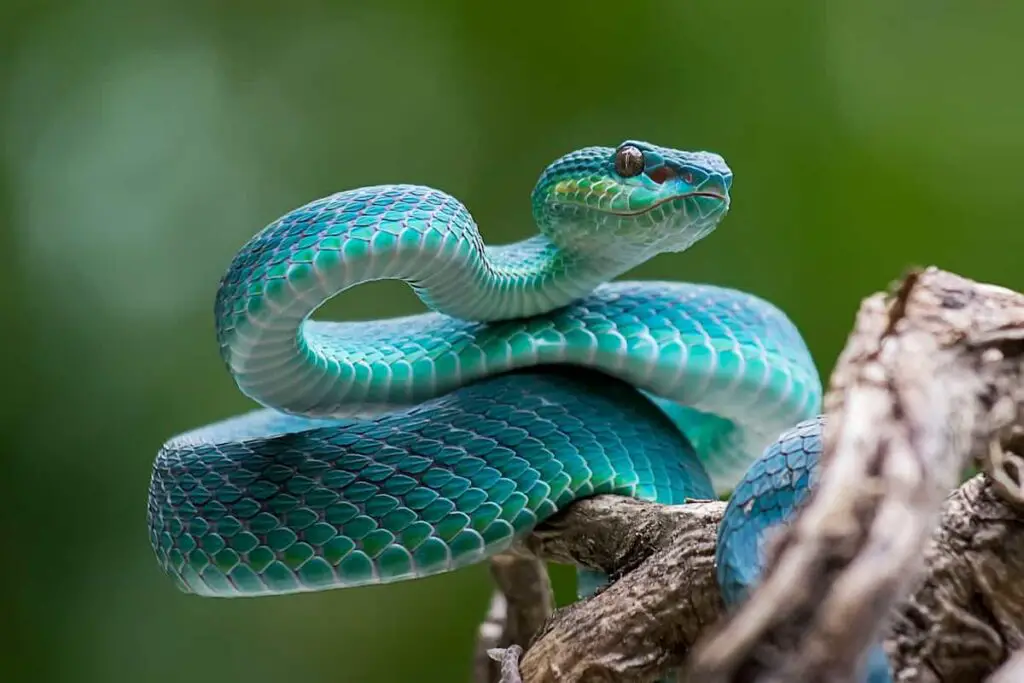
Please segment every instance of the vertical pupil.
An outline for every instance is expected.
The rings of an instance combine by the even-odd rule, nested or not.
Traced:
[[[637,149],[633,147],[629,147],[620,151],[616,160],[617,171],[621,176],[628,177],[637,175],[643,169],[643,157],[641,152]]]

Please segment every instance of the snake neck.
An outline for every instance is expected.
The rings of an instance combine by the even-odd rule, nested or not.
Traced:
[[[556,243],[543,234],[517,242],[504,245],[490,245],[482,248],[482,258],[460,261],[456,267],[427,272],[408,281],[422,301],[430,308],[450,316],[466,320],[489,322],[522,318],[541,315],[568,305],[593,291],[596,287],[628,270],[630,265],[603,252],[569,249]]]
[[[268,407],[307,415],[321,403],[323,391],[337,392],[337,384],[348,382],[346,403],[368,383],[357,366],[389,372],[389,377],[369,378],[370,388],[383,393],[390,391],[392,369],[427,351],[421,346],[394,358],[369,360],[376,352],[359,341],[360,333],[380,323],[350,323],[328,335],[317,334],[307,320],[326,300],[364,282],[396,278],[409,284],[429,308],[459,320],[496,321],[534,316],[566,306],[627,269],[630,262],[596,249],[571,249],[543,235],[500,246],[485,245],[467,209],[453,197],[428,187],[395,185],[356,190],[325,198],[289,213],[253,238],[236,256],[219,287],[215,315],[222,355],[242,392]],[[432,380],[426,376],[413,380],[417,387]]]

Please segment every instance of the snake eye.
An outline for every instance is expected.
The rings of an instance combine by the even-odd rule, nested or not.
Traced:
[[[624,178],[634,177],[640,174],[644,169],[645,165],[643,152],[638,148],[631,145],[626,145],[617,150],[615,156],[614,165],[616,173]]]

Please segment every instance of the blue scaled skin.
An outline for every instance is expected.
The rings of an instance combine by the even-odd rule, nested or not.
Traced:
[[[764,565],[764,543],[770,529],[787,522],[806,498],[817,478],[820,458],[823,449],[822,432],[826,418],[820,416],[800,423],[780,436],[749,469],[732,494],[720,525],[716,559],[718,581],[726,604],[731,607],[738,605],[749,593],[760,578]],[[869,651],[864,683],[891,683],[892,677],[887,657],[881,645],[876,643]]]

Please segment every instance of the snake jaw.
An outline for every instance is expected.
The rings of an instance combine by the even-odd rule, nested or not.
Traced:
[[[635,210],[609,210],[608,213],[614,215],[622,217],[634,217],[649,213],[670,202],[680,201],[690,198],[709,198],[725,204],[727,207],[729,201],[728,197],[717,193],[711,192],[694,191],[669,195],[656,201],[652,204],[643,208]]]

